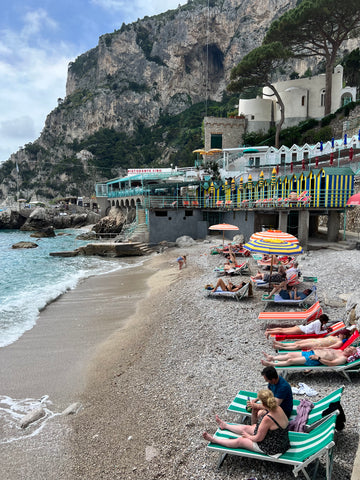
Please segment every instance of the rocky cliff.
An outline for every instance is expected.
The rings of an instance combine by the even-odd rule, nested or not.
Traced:
[[[172,146],[168,134],[162,130],[155,132],[155,128],[165,118],[171,118],[206,101],[221,101],[232,67],[238,63],[245,54],[260,44],[265,32],[272,20],[297,4],[295,0],[210,0],[210,8],[207,0],[189,0],[188,4],[154,17],[148,17],[101,36],[97,47],[83,54],[69,65],[65,99],[49,114],[39,139],[10,157],[0,170],[0,202],[18,190],[25,199],[36,193],[39,198],[92,193],[96,181],[117,175],[130,163],[139,165],[169,162],[171,154],[181,150],[180,146]],[[97,149],[99,133],[110,136],[115,147],[111,158],[107,158],[109,151]],[[146,154],[140,149],[145,140],[148,144]],[[19,166],[19,175],[16,170],[16,161]]]

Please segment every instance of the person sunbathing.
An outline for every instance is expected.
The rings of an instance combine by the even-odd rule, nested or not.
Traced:
[[[254,421],[252,425],[234,424],[228,424],[222,420],[216,415],[215,419],[220,429],[222,430],[226,429],[242,436],[235,438],[221,438],[215,437],[206,432],[203,433],[203,438],[207,441],[232,448],[241,448],[269,455],[274,455],[283,453],[290,448],[290,444],[288,434],[288,427],[289,421],[282,408],[278,404],[272,392],[267,389],[258,391],[258,397],[262,403],[264,408],[256,424]]]
[[[277,367],[301,365],[308,366],[332,366],[343,365],[348,361],[348,357],[354,355],[356,351],[356,347],[348,347],[343,350],[336,350],[331,348],[308,350],[309,351],[291,352],[274,356],[263,352],[266,360],[261,360],[261,363],[265,366],[277,366]]]
[[[285,280],[285,281],[275,286],[268,296],[264,296],[264,299],[270,299],[274,294],[278,294],[282,299],[287,300],[302,300],[304,299],[312,293],[312,289],[306,289],[302,292],[298,292],[296,288],[291,289],[293,290],[288,290],[287,285],[287,280]]]
[[[259,272],[254,276],[250,278],[254,281],[261,280],[267,282],[271,281],[273,283],[280,283],[286,279],[286,272],[285,267],[281,266],[280,266],[277,273],[272,273],[271,276],[271,280],[270,278],[270,274],[268,273],[263,273]]]
[[[339,331],[336,335],[320,338],[313,338],[301,340],[297,340],[290,343],[286,342],[282,342],[274,340],[273,345],[274,349],[279,350],[279,349],[284,350],[292,351],[313,349],[332,348],[337,349],[343,346],[343,345],[351,335],[351,331],[345,328]]]
[[[331,327],[325,328],[325,326],[329,321],[329,317],[325,314],[321,314],[318,319],[311,322],[305,325],[297,325],[290,327],[278,327],[270,328],[265,330],[265,334],[268,339],[270,335],[285,335],[318,334],[327,333],[332,330],[329,328]]]
[[[219,278],[215,286],[212,291],[213,292],[220,291],[224,291],[235,292],[241,289],[246,283],[247,282],[241,282],[239,285],[233,284],[230,280],[227,285],[222,278]]]

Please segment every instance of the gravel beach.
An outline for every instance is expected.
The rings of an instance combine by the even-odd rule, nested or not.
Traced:
[[[258,321],[258,313],[264,309],[260,291],[254,291],[254,297],[237,302],[230,299],[207,298],[203,285],[217,281],[213,268],[223,263],[223,257],[210,254],[210,247],[217,241],[200,242],[186,249],[172,248],[151,257],[144,266],[149,277],[147,295],[134,299],[137,309],[126,324],[116,328],[98,344],[87,364],[85,386],[70,398],[83,406],[76,415],[54,417],[47,422],[40,434],[13,444],[1,445],[2,458],[6,458],[3,478],[10,480],[25,479],[65,479],[69,480],[128,479],[199,479],[203,480],[248,479],[287,480],[293,477],[291,468],[268,462],[257,462],[229,456],[220,470],[216,470],[217,454],[208,451],[201,435],[204,430],[215,432],[215,412],[228,421],[238,421],[236,415],[226,412],[228,405],[240,389],[258,390],[266,386],[260,373],[262,369],[260,361],[263,351],[272,352],[271,342],[264,335],[265,326]],[[345,319],[345,303],[338,295],[350,294],[357,289],[360,266],[360,251],[335,251],[326,249],[307,253],[298,258],[302,275],[317,275],[318,295],[324,310],[332,320]],[[342,401],[347,420],[345,430],[336,433],[333,479],[349,480],[359,440],[359,416],[360,401],[358,393],[360,375],[352,374],[351,384],[337,373],[315,373],[310,375],[294,374],[288,378],[293,387],[302,381],[318,392],[310,401],[316,401],[339,386],[345,385]],[[176,259],[179,254],[187,254],[187,267],[179,271]],[[100,290],[102,280],[99,276],[96,281]],[[319,478],[325,472],[320,465]],[[308,397],[296,395],[299,399]]]

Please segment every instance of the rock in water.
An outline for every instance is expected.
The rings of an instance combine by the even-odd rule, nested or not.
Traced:
[[[35,248],[39,246],[37,244],[33,242],[22,241],[12,245],[12,249],[18,249],[31,248]]]
[[[77,402],[76,402],[67,407],[62,413],[62,415],[66,415],[75,414],[77,413],[81,406],[81,403]]]
[[[20,427],[24,429],[32,423],[38,420],[44,416],[45,416],[45,412],[43,408],[39,408],[30,412],[22,418],[20,423]]]

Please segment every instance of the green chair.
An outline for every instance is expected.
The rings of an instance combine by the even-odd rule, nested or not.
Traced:
[[[247,458],[267,461],[289,465],[293,467],[294,478],[298,476],[301,471],[307,480],[311,480],[309,474],[306,469],[312,462],[316,461],[315,474],[321,456],[325,455],[326,461],[326,480],[331,480],[331,475],[333,459],[333,454],[335,426],[337,411],[325,420],[325,421],[308,433],[289,432],[289,437],[291,446],[285,453],[278,456],[269,456],[265,454],[251,451],[244,449],[231,448],[210,442],[207,446],[208,449],[219,453],[218,469],[221,465],[228,454],[235,455]],[[218,429],[213,437],[218,438],[236,438],[239,436],[227,430],[222,430]]]
[[[305,430],[309,431],[323,421],[328,417],[323,417],[323,413],[333,402],[341,401],[341,397],[345,386],[342,386],[320,400],[313,403],[314,406],[310,412],[307,420]],[[248,398],[253,399],[257,398],[257,393],[249,391],[244,391],[240,390],[227,409],[228,411],[242,415],[241,416],[241,423],[251,416],[251,412],[246,411],[246,405]],[[294,399],[293,410],[289,420],[293,420],[297,414],[297,409],[300,404],[300,400]]]

